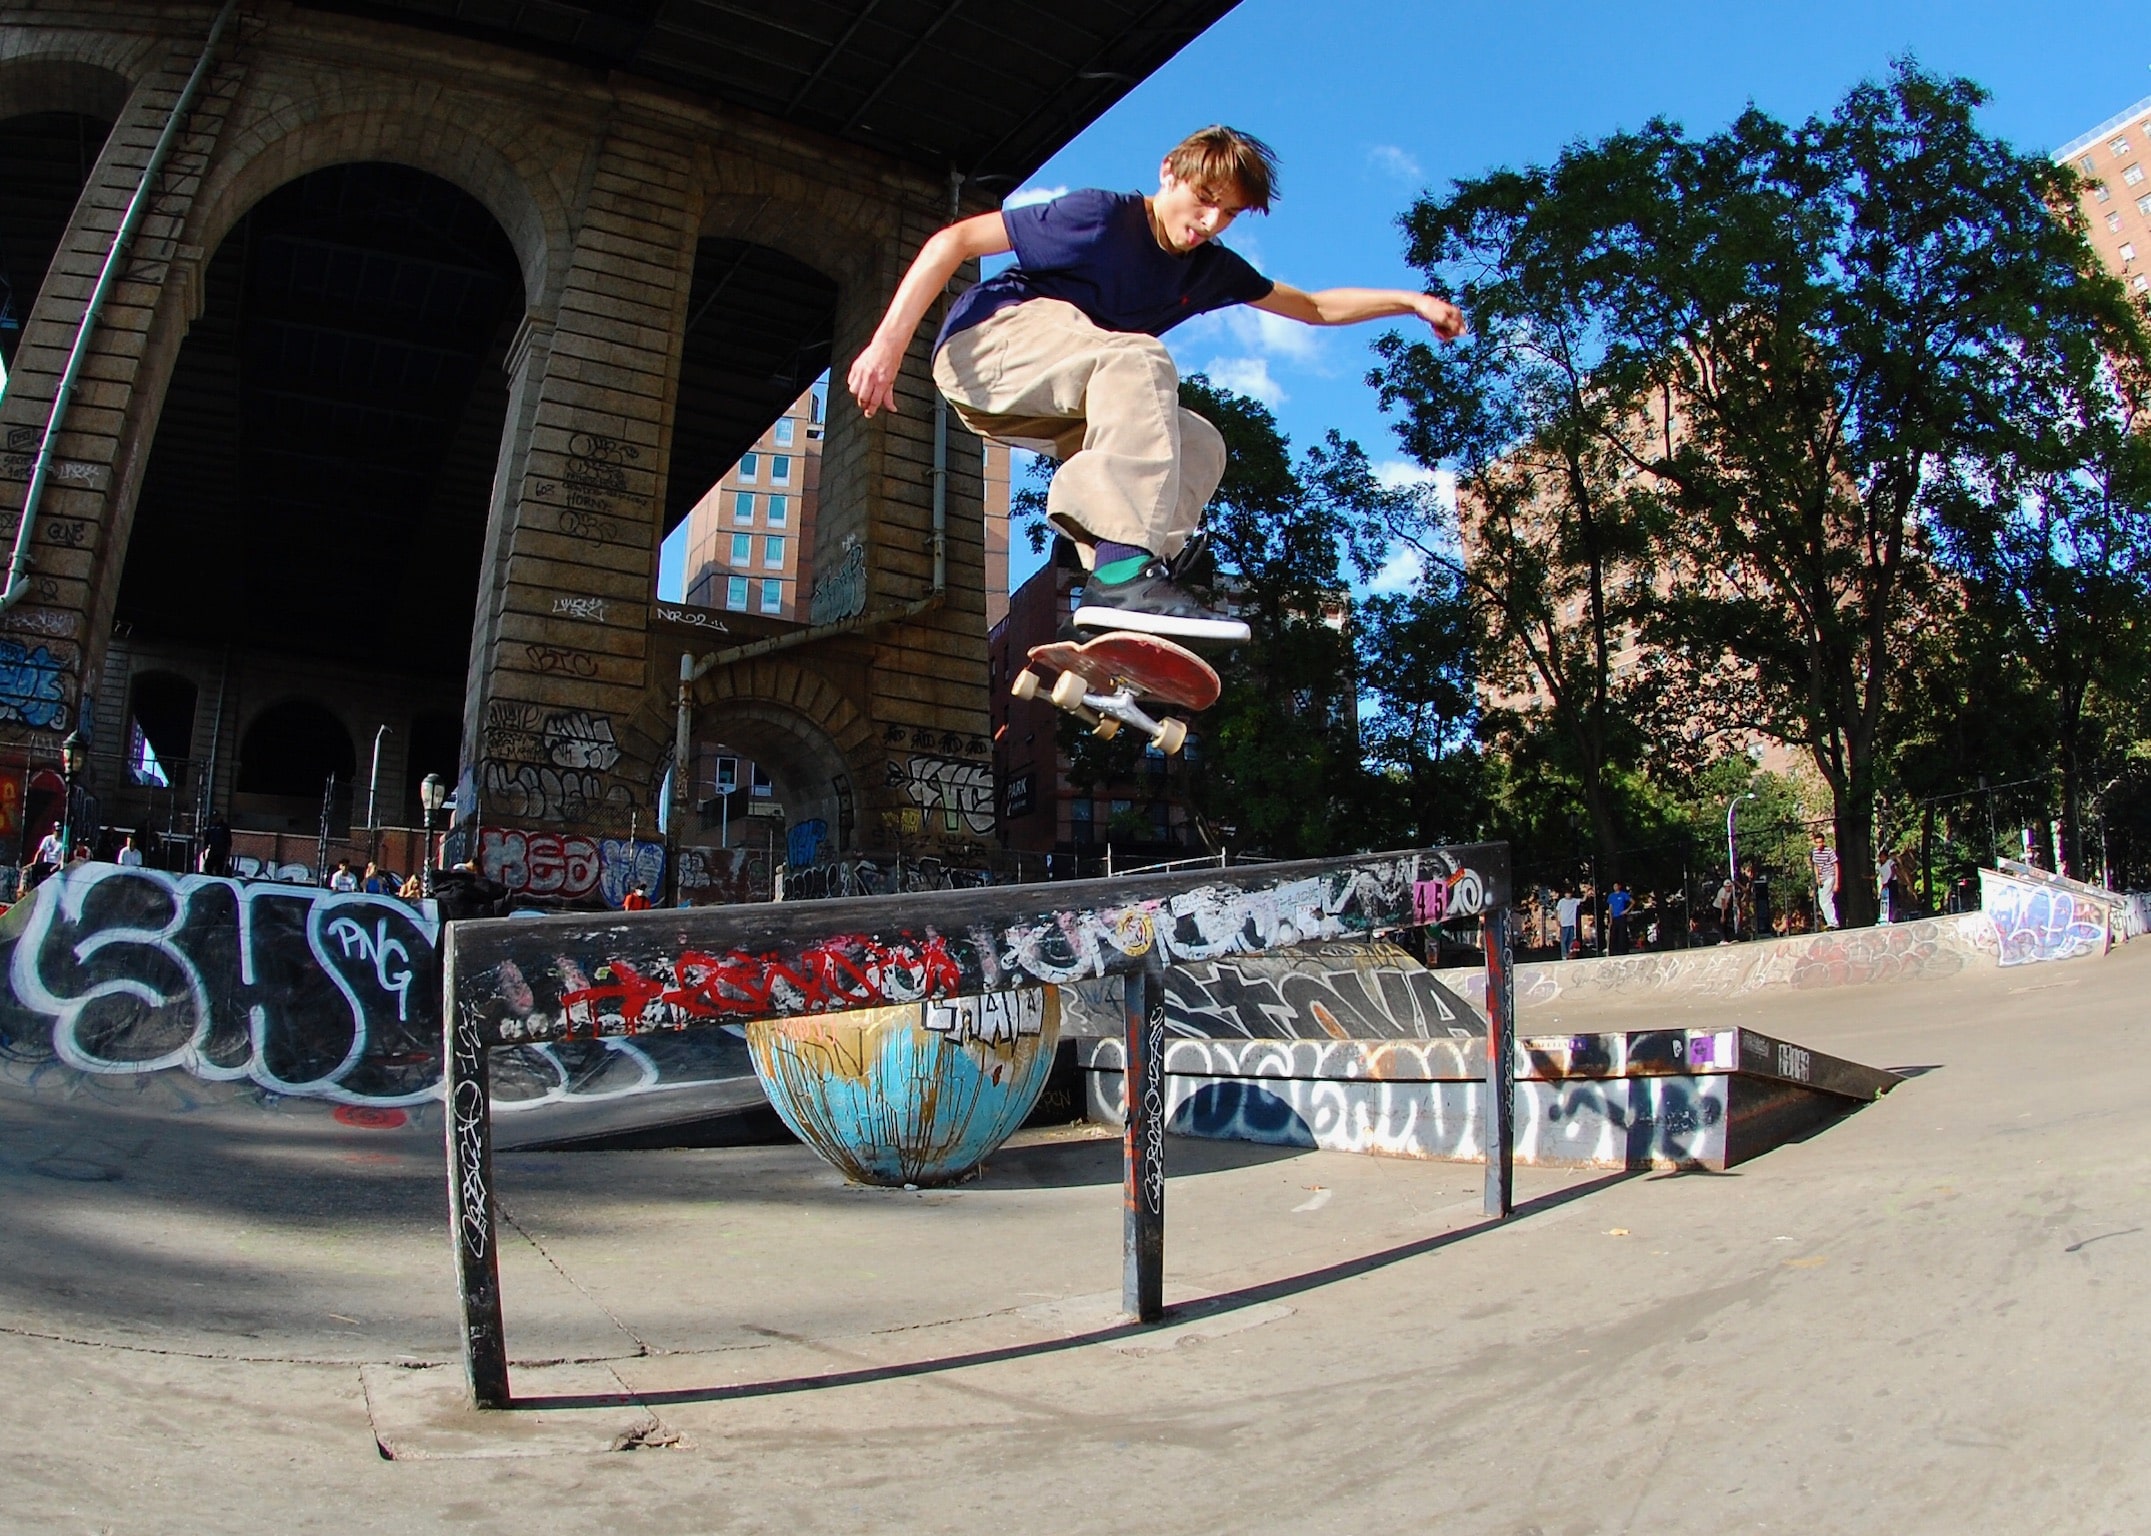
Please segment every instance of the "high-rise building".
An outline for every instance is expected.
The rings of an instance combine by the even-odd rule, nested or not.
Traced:
[[[689,512],[685,599],[691,605],[791,619],[804,615],[806,593],[801,590],[812,575],[801,557],[810,547],[819,487],[823,426],[823,398],[812,388],[790,406]]]
[[[2106,264],[2137,295],[2151,290],[2151,97],[2146,98],[2054,151],[2056,162],[2072,164],[2088,181],[2081,201],[2092,244]]]
[[[802,395],[689,511],[683,598],[691,605],[804,622],[813,583],[813,537],[818,509],[825,401],[819,384]],[[1010,452],[1003,444],[984,443],[985,591],[989,629],[1008,613],[1010,481]]]

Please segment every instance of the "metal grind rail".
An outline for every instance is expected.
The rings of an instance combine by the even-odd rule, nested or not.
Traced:
[[[1126,1078],[1123,1306],[1142,1323],[1163,1318],[1166,968],[1176,962],[1253,954],[1464,919],[1480,921],[1488,962],[1486,1214],[1508,1216],[1513,1202],[1513,1007],[1509,856],[1506,844],[1482,844],[1263,866],[900,896],[455,923],[444,937],[444,1009],[450,1221],[458,1268],[465,1364],[478,1407],[512,1406],[498,1264],[488,1052],[495,1047],[614,1037],[1019,990],[1115,975],[1125,979]]]

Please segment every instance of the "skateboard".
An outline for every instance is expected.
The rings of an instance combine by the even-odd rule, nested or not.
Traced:
[[[1055,706],[1091,725],[1098,735],[1109,740],[1125,724],[1145,733],[1167,755],[1180,751],[1187,737],[1187,723],[1175,718],[1155,718],[1140,707],[1137,700],[1151,700],[1199,713],[1219,698],[1220,682],[1215,670],[1197,654],[1163,637],[1114,630],[1082,642],[1058,641],[1031,647],[1027,665],[1012,681],[1013,696],[1029,701],[1043,690]],[[1045,689],[1045,673],[1054,675],[1050,689]]]

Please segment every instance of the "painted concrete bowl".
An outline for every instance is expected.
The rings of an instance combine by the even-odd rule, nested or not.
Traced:
[[[1059,1000],[1054,988],[754,1022],[748,1026],[748,1041],[758,1079],[771,1104],[791,1129],[854,1182],[885,1186],[948,1184],[968,1175],[1021,1125],[1040,1097],[1053,1063],[1059,1028]]]

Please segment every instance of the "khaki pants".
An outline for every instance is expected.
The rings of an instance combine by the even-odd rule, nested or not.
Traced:
[[[949,339],[934,361],[934,380],[967,426],[980,435],[1047,455],[1060,461],[1047,493],[1047,518],[1084,547],[1102,540],[1131,544],[1170,559],[1182,547],[1216,488],[1227,460],[1223,438],[1209,422],[1178,405],[1178,372],[1162,341],[1145,334],[1105,331],[1064,300],[1033,299],[1000,312]]]

